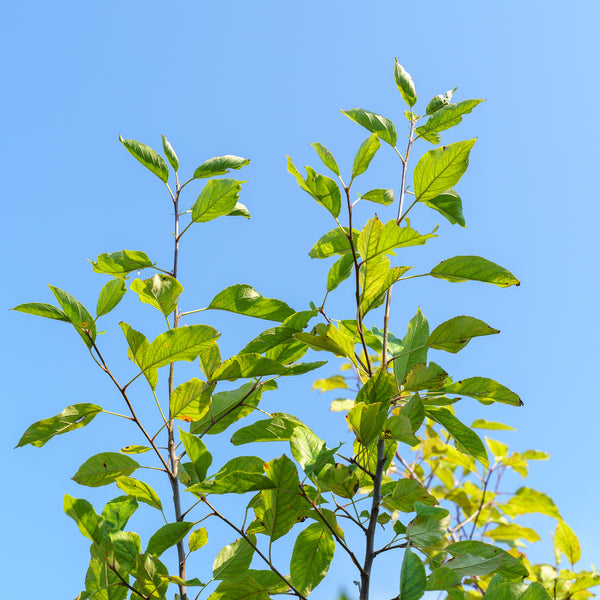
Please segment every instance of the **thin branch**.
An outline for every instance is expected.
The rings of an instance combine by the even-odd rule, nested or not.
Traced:
[[[472,539],[477,526],[477,522],[478,518],[481,513],[484,506],[487,489],[491,476],[494,471],[495,464],[488,471],[487,477],[485,479],[484,486],[480,503],[478,508],[475,514],[473,525],[468,539]]]
[[[406,548],[408,544],[409,543],[405,542],[404,543],[393,545],[389,545],[385,546],[378,550],[374,552],[374,556],[376,556],[381,553],[391,550],[396,549]]]
[[[420,479],[414,470],[408,462],[401,456],[399,452],[395,452],[397,453],[395,455],[408,472],[410,476],[410,478],[416,480],[420,482]]]

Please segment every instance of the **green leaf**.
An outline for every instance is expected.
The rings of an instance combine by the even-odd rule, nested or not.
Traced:
[[[359,272],[359,279],[362,292],[360,296],[360,309],[363,317],[371,310],[380,306],[383,302],[385,294],[390,287],[405,273],[411,268],[407,266],[395,267],[390,267],[390,262],[387,257],[381,255],[375,260],[370,260],[367,262],[363,262]]]
[[[189,487],[188,491],[198,495],[205,493],[221,494],[230,493],[235,493],[239,494],[251,491],[256,491],[274,487],[274,483],[264,476],[264,461],[258,457],[252,456],[244,456],[242,457],[237,457],[227,462],[212,479]]]
[[[212,327],[205,325],[192,325],[169,330],[157,336],[140,358],[141,362],[140,366],[143,370],[162,367],[176,361],[186,361],[190,362],[197,358],[206,344],[219,337],[219,333]]]
[[[384,423],[387,417],[388,407],[385,403],[376,403],[368,404],[360,403],[352,408],[348,413],[346,418],[357,438],[364,446],[368,446],[381,435]]]
[[[96,335],[96,325],[94,319],[85,307],[79,301],[62,289],[49,285],[49,287],[53,293],[68,319],[77,331],[88,348],[92,348]]]
[[[332,153],[324,146],[317,142],[311,144],[321,159],[325,166],[335,173],[338,177],[340,175],[339,168],[335,159]]]
[[[377,134],[374,133],[362,143],[357,152],[353,161],[352,176],[352,181],[358,176],[366,172],[373,158],[380,146],[380,142]]]
[[[400,352],[394,356],[393,364],[394,372],[398,386],[403,385],[407,375],[417,363],[427,363],[427,341],[429,334],[429,326],[427,321],[420,309],[418,309],[416,314],[409,322],[407,332],[402,341],[402,348]]]
[[[21,304],[11,309],[12,310],[34,315],[66,322],[71,322],[63,311],[51,305],[44,303],[36,303],[29,303]]]
[[[333,463],[333,455],[335,451],[328,450],[324,441],[319,438],[313,431],[305,427],[296,427],[290,437],[290,446],[292,454],[307,475],[318,471],[327,463]]]
[[[173,148],[165,136],[161,134],[162,144],[164,153],[176,173],[179,168],[179,161],[177,156]]]
[[[522,406],[523,404],[518,395],[511,391],[501,384],[491,379],[480,377],[473,377],[456,382],[444,387],[442,391],[448,394],[454,394],[467,396],[475,398],[485,403],[498,402],[515,406]]]
[[[251,217],[250,213],[246,206],[242,203],[236,202],[234,209],[225,216],[241,216],[245,218],[250,219]]]
[[[329,530],[319,523],[313,523],[301,532],[296,539],[294,546],[290,563],[290,576],[294,587],[304,595],[308,595],[321,581],[326,575],[334,555],[335,543]]]
[[[116,479],[117,486],[128,495],[157,509],[162,511],[162,505],[158,496],[151,486],[146,483],[130,477],[123,476]]]
[[[112,548],[114,552],[119,564],[127,568],[133,565],[141,551],[141,541],[139,535],[133,532],[116,531],[110,533],[110,539],[112,544]]]
[[[431,150],[422,156],[415,168],[413,177],[416,199],[422,202],[434,199],[440,194],[457,184],[468,167],[469,154],[476,140],[472,139],[468,141],[457,142],[449,145]]]
[[[419,600],[424,594],[426,583],[426,577],[425,568],[419,557],[415,554],[407,547],[404,554],[400,579],[400,593],[399,598],[402,600]]]
[[[258,421],[235,432],[230,441],[235,445],[239,445],[256,442],[277,441],[289,441],[294,431],[298,427],[306,427],[300,420],[293,416],[282,413],[273,413],[271,418]]]
[[[445,428],[455,441],[457,445],[457,449],[476,458],[486,469],[489,468],[489,461],[486,448],[482,441],[477,434],[459,420],[447,409],[439,407],[428,407],[424,410],[428,416]]]
[[[408,374],[405,380],[404,387],[405,391],[432,390],[436,390],[442,387],[448,376],[448,375],[440,366],[431,361],[428,366],[422,363],[415,365]]]
[[[283,455],[280,459],[275,459],[265,464],[264,468],[268,479],[274,484],[274,488],[261,491],[262,505],[255,508],[255,514],[262,523],[272,542],[285,535],[311,506],[299,496],[298,492],[300,485],[296,468],[293,463],[287,456]]]
[[[183,287],[178,280],[169,275],[163,274],[156,274],[152,277],[143,281],[139,279],[134,279],[129,287],[139,295],[140,301],[155,307],[167,317],[174,311],[177,306],[179,296],[183,291]]]
[[[530,528],[524,527],[515,523],[511,523],[507,524],[501,524],[490,530],[486,531],[486,535],[494,540],[499,540],[501,541],[523,539],[532,542],[540,541],[541,539],[537,532]]]
[[[336,218],[339,214],[341,207],[341,193],[339,188],[335,181],[314,171],[310,166],[306,167],[307,176],[305,180],[288,155],[287,171],[295,177],[298,184],[301,188],[313,197],[316,201],[322,205]]]
[[[439,507],[428,506],[418,501],[414,505],[417,515],[406,527],[406,534],[409,540],[413,545],[422,546],[433,546],[443,539],[447,531],[450,522],[449,511]]]
[[[462,211],[462,202],[460,197],[453,188],[451,188],[439,194],[435,197],[427,200],[421,200],[422,203],[438,212],[452,224],[458,224],[462,227],[465,227],[465,220]]]
[[[317,390],[321,393],[337,389],[348,389],[348,384],[347,386],[346,379],[341,375],[334,375],[327,378],[315,380],[312,387],[313,390]]]
[[[426,114],[431,115],[442,108],[450,103],[453,95],[456,89],[455,87],[453,90],[449,90],[443,95],[436,95],[428,104],[426,108]]]
[[[92,545],[90,549],[91,558],[85,579],[86,592],[81,593],[76,600],[125,600],[129,592],[127,588],[121,585],[122,581],[117,574],[109,568],[105,556],[105,551],[96,546]],[[129,576],[126,572],[122,577],[124,576],[125,581],[129,582]]]
[[[216,589],[208,598],[208,600],[269,600],[270,596],[270,588],[259,583],[249,576],[237,581],[222,581]]]
[[[227,288],[216,295],[210,303],[208,309],[222,310],[253,317],[281,322],[295,313],[295,311],[282,301],[264,297],[251,286],[242,284],[238,284]]]
[[[462,101],[457,104],[450,104],[440,107],[428,120],[423,126],[417,128],[416,133],[421,136],[422,133],[439,132],[450,128],[458,124],[462,121],[462,115],[470,113],[477,105],[483,101],[482,99],[474,99],[472,100],[466,100]]]
[[[123,530],[129,519],[138,508],[139,504],[136,498],[131,496],[120,496],[109,501],[104,507],[100,516],[104,519],[104,526],[107,530],[112,531]]]
[[[212,463],[212,456],[203,441],[196,436],[179,429],[179,435],[188,456],[191,460],[197,476],[200,482],[204,480],[208,469]]]
[[[146,446],[138,445],[129,445],[122,448],[121,448],[120,452],[124,453],[125,454],[137,454],[144,453],[150,450],[151,450],[151,448]]]
[[[192,379],[179,385],[172,393],[170,399],[170,416],[174,419],[179,419],[187,422],[201,420],[209,410],[211,393],[215,386],[206,383],[196,378]]]
[[[476,419],[471,425],[472,428],[477,428],[491,430],[507,430],[516,431],[516,429],[512,427],[502,423],[494,422],[490,422],[483,419]]]
[[[262,391],[262,387],[252,382],[248,382],[236,390],[226,391],[213,394],[208,412],[199,420],[193,422],[190,426],[191,432],[195,434],[202,434],[206,433],[213,434],[219,433],[223,431],[230,425],[250,413],[258,403],[260,399]]]
[[[376,133],[380,139],[395,147],[397,140],[397,132],[394,123],[388,119],[375,113],[359,108],[354,108],[347,110],[341,110],[342,113],[360,125],[364,127],[372,133]]]
[[[240,538],[233,543],[222,548],[215,558],[212,569],[214,579],[218,580],[237,581],[245,576],[254,555],[254,547],[243,538]],[[255,536],[250,534],[250,540],[255,544]]]
[[[368,404],[379,403],[389,405],[393,397],[397,395],[398,391],[392,375],[388,373],[384,367],[379,367],[373,374],[364,384],[357,393],[356,400],[356,404],[363,403]]]
[[[577,537],[570,527],[563,521],[559,519],[554,537],[554,546],[565,555],[571,565],[575,565],[581,558],[581,549],[579,541]]]
[[[207,531],[205,527],[201,527],[190,534],[189,541],[189,551],[192,552],[197,550],[204,546],[208,541],[208,536]]]
[[[239,353],[240,354],[254,353],[263,354],[269,350],[291,340],[294,333],[301,331],[297,328],[291,327],[278,326],[278,327],[271,328],[263,332],[258,336],[249,342]]]
[[[330,292],[337,288],[340,283],[349,278],[352,273],[354,266],[354,257],[350,254],[344,254],[331,266],[327,276],[326,288],[328,292]]]
[[[94,272],[105,274],[121,278],[125,277],[128,273],[150,267],[154,264],[144,252],[136,251],[123,250],[118,252],[108,253],[103,253],[97,256],[96,262],[90,261],[93,268]]]
[[[64,500],[64,512],[74,520],[82,534],[88,538],[93,542],[100,544],[102,543],[102,535],[99,530],[101,524],[101,520],[90,503],[83,499],[76,499],[65,493]]]
[[[227,215],[235,210],[241,189],[241,185],[246,182],[232,179],[226,179],[216,180],[210,179],[203,189],[192,207],[192,221],[201,223],[213,220],[220,216]]]
[[[465,554],[487,559],[493,559],[498,556],[502,557],[501,565],[493,570],[503,577],[510,579],[515,579],[529,576],[527,568],[520,561],[501,549],[485,543],[477,541],[462,541],[447,546],[444,550],[457,558]]]
[[[222,362],[221,357],[220,350],[216,342],[212,342],[203,347],[199,356],[200,362],[200,368],[208,379],[214,371]]]
[[[164,182],[167,183],[169,176],[169,170],[167,165],[163,158],[158,153],[148,146],[142,143],[132,139],[124,139],[119,134],[119,140],[125,147],[136,159]]]
[[[398,62],[395,58],[395,68],[394,73],[396,84],[404,100],[408,106],[412,108],[415,104],[417,100],[417,96],[413,80],[406,70]]]
[[[172,523],[168,523],[159,529],[151,536],[145,553],[159,557],[163,552],[183,539],[194,525],[194,523],[180,521]]]
[[[124,280],[120,279],[111,279],[102,288],[98,299],[96,312],[97,318],[108,313],[116,307],[126,292],[126,286]]]
[[[510,272],[502,267],[484,258],[476,256],[457,256],[444,260],[434,267],[430,273],[434,277],[452,282],[477,281],[491,283],[500,287],[507,287],[513,285],[520,285],[520,281]]]
[[[360,198],[369,201],[374,202],[385,205],[391,205],[395,200],[394,193],[393,189],[374,189],[369,191],[364,194],[359,195]]]
[[[128,456],[113,452],[105,452],[93,456],[86,461],[72,478],[77,483],[91,487],[97,487],[109,484],[115,481],[118,477],[131,475],[140,465],[134,460]]]
[[[82,403],[66,407],[60,414],[37,422],[31,425],[24,433],[16,447],[20,447],[30,444],[36,447],[40,447],[47,443],[53,437],[82,427],[90,423],[98,413],[104,411],[100,406],[86,403]]]
[[[211,381],[218,381],[225,380],[234,381],[241,378],[251,378],[269,375],[276,375],[281,374],[287,370],[285,366],[278,362],[255,353],[249,353],[234,356],[226,360],[215,370],[211,376]]]
[[[250,163],[251,160],[232,155],[226,155],[224,156],[214,157],[203,162],[194,172],[193,179],[214,177],[228,173],[230,169],[235,169],[237,170]]]
[[[426,588],[427,591],[441,590],[452,591],[461,582],[461,577],[451,569],[445,566],[441,566],[432,570],[428,578]],[[454,600],[454,596],[449,595],[449,600]]]
[[[349,229],[338,227],[322,236],[315,244],[309,253],[310,258],[326,258],[337,254],[344,255],[352,252],[349,239]],[[353,229],[353,241],[356,248],[359,232]]]
[[[131,573],[137,580],[134,585],[134,589],[139,593],[134,595],[141,595],[147,598],[152,598],[158,600],[164,600],[170,581],[168,571],[164,564],[151,554],[147,553],[136,557],[136,562],[130,570]]]
[[[128,355],[131,360],[143,371],[144,375],[152,389],[155,389],[158,382],[158,372],[156,368],[151,368],[143,369],[144,357],[147,355],[150,344],[146,338],[142,333],[135,330],[126,323],[120,322],[119,324],[125,336],[129,346]]]
[[[435,349],[444,350],[452,353],[456,353],[466,346],[473,337],[484,336],[499,333],[499,330],[492,328],[484,322],[478,319],[467,316],[457,316],[439,325],[430,335],[427,341],[427,345]]]

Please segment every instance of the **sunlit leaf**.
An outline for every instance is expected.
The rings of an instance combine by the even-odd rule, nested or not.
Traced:
[[[131,289],[137,293],[141,302],[154,306],[166,316],[168,316],[174,311],[177,306],[178,298],[183,291],[183,287],[179,281],[171,276],[164,274],[155,274],[153,277],[145,280],[135,279],[130,284]]]
[[[248,316],[281,322],[296,312],[283,301],[264,297],[251,286],[242,284],[238,284],[227,288],[216,295],[210,303],[208,309],[222,310],[242,314]]]
[[[451,188],[442,192],[433,198],[426,200],[421,200],[422,203],[438,212],[452,224],[458,224],[462,227],[465,227],[465,220],[462,211],[462,202],[460,197],[453,188]]]
[[[154,266],[152,262],[144,252],[136,251],[123,250],[116,252],[99,254],[95,262],[90,260],[94,272],[106,274],[122,278],[131,272]]]
[[[204,546],[208,541],[208,536],[207,531],[205,527],[201,527],[190,534],[188,543],[190,552],[194,552]]]
[[[123,476],[117,479],[116,482],[117,486],[128,495],[132,496],[138,500],[147,504],[159,510],[162,510],[162,504],[157,494],[150,485],[131,477]]]
[[[378,136],[374,133],[362,143],[357,152],[354,159],[352,171],[352,179],[366,172],[373,158],[380,146],[380,142]]]
[[[414,106],[417,100],[417,96],[414,84],[412,78],[399,62],[395,58],[395,64],[394,75],[396,84],[404,100],[410,107]]]
[[[489,378],[477,377],[473,377],[456,382],[444,387],[442,391],[448,394],[454,394],[472,397],[484,402],[499,402],[515,406],[521,406],[523,404],[518,395],[513,392],[501,384]]]
[[[205,416],[209,409],[211,394],[214,386],[206,383],[196,378],[192,379],[179,385],[172,393],[170,399],[170,414],[171,418],[187,421],[196,421]]]
[[[360,194],[360,198],[369,201],[385,205],[391,205],[395,200],[394,193],[393,189],[374,189],[369,191],[364,194]]]
[[[476,256],[457,256],[445,260],[434,267],[430,273],[433,277],[444,279],[453,282],[476,281],[491,283],[500,287],[505,287],[513,285],[520,285],[520,281],[510,272],[502,267],[484,258]]]
[[[294,546],[290,563],[290,575],[293,586],[306,596],[315,588],[326,575],[334,555],[335,543],[329,530],[319,523],[313,523],[301,532],[296,539]]]
[[[108,313],[116,307],[126,292],[126,286],[124,280],[117,278],[108,281],[102,288],[98,299],[96,312],[97,318]]]
[[[134,460],[128,456],[113,452],[105,452],[93,456],[86,461],[78,470],[72,479],[82,485],[93,487],[103,486],[114,482],[118,477],[131,475],[140,465]]]
[[[124,139],[119,134],[119,140],[125,147],[136,159],[164,182],[167,183],[169,176],[169,170],[167,164],[164,160],[158,153],[148,146],[142,143],[132,139]]]
[[[304,178],[293,163],[290,157],[287,157],[288,161],[287,169],[295,178],[300,187],[309,194],[319,203],[325,207],[336,219],[341,209],[341,193],[339,188],[335,181],[325,176],[318,173],[308,166],[306,167],[307,177]]]
[[[322,236],[315,244],[309,253],[310,258],[326,258],[337,254],[344,255],[351,252],[351,248],[349,238],[349,232],[348,228],[340,228],[338,227]],[[359,233],[357,230],[353,230],[353,240],[355,247],[358,239]]]
[[[557,549],[564,554],[571,565],[575,565],[581,558],[581,549],[579,541],[577,537],[570,527],[563,521],[559,519],[554,536],[554,544]]]
[[[150,538],[146,549],[146,553],[159,557],[163,552],[183,539],[194,525],[193,523],[182,521],[170,523],[163,526],[154,533]]]
[[[397,132],[395,126],[392,121],[380,115],[360,108],[354,108],[347,110],[341,110],[341,112],[352,120],[364,127],[372,133],[376,133],[380,139],[395,147],[397,140]]]
[[[235,581],[244,577],[250,565],[255,551],[253,546],[248,543],[245,538],[240,538],[233,543],[222,548],[215,558],[212,569],[214,579],[219,580]],[[250,534],[250,540],[255,544],[255,536]]]
[[[251,160],[232,155],[226,155],[224,156],[214,157],[203,162],[194,172],[193,176],[195,179],[200,178],[210,178],[228,173],[230,169],[239,169],[250,163]]]
[[[91,348],[96,337],[96,325],[92,316],[82,303],[65,291],[59,288],[49,285],[50,288],[68,319],[79,334],[86,345]]]
[[[325,166],[335,173],[336,175],[340,176],[339,168],[335,159],[332,153],[324,146],[317,142],[311,144],[321,159]]]
[[[436,327],[427,340],[427,344],[434,349],[444,350],[448,352],[455,353],[459,351],[467,345],[472,338],[499,333],[499,330],[495,329],[478,319],[467,316],[457,316],[443,323]]]
[[[172,167],[177,172],[179,168],[179,161],[177,156],[173,148],[165,136],[161,134],[162,144],[164,153]]]
[[[210,179],[203,189],[192,207],[192,221],[202,223],[216,219],[217,217],[227,215],[235,209],[243,181],[239,181],[232,179],[222,179],[218,180]]]

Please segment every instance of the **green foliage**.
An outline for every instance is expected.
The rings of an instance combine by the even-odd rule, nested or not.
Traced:
[[[64,509],[91,544],[89,566],[79,600],[167,599],[176,585],[179,600],[189,599],[188,588],[208,589],[209,600],[265,600],[283,594],[305,599],[326,576],[336,551],[346,556],[357,570],[359,600],[370,598],[372,564],[383,552],[403,551],[397,582],[400,600],[419,600],[426,591],[441,591],[451,600],[475,600],[483,596],[505,600],[583,600],[600,581],[596,572],[573,571],[581,556],[580,543],[548,495],[525,486],[513,492],[499,488],[504,472],[527,476],[530,461],[548,458],[542,451],[513,452],[501,441],[481,437],[474,429],[511,430],[510,426],[478,417],[470,427],[462,422],[457,404],[466,396],[487,405],[497,402],[519,407],[521,398],[501,383],[476,375],[455,382],[443,367],[429,359],[429,350],[457,353],[474,339],[500,332],[474,316],[459,315],[431,327],[421,309],[396,336],[392,330],[391,289],[401,284],[403,297],[410,297],[410,278],[428,276],[452,282],[485,282],[502,288],[520,284],[510,271],[480,256],[456,256],[412,275],[395,257],[406,247],[425,245],[437,232],[419,233],[406,218],[417,202],[436,211],[453,224],[465,225],[462,200],[454,188],[465,174],[475,139],[439,146],[442,132],[459,124],[482,100],[452,101],[455,89],[433,97],[421,117],[416,113],[417,95],[413,77],[395,60],[394,80],[407,109],[409,131],[405,149],[397,149],[398,131],[392,120],[359,107],[341,112],[371,133],[356,151],[347,185],[332,153],[320,143],[312,144],[320,160],[341,184],[308,166],[304,177],[288,157],[288,169],[302,190],[326,209],[333,221],[309,252],[310,258],[336,258],[329,270],[322,304],[297,312],[282,300],[264,297],[248,284],[233,284],[215,295],[206,308],[182,312],[178,306],[184,291],[177,272],[180,240],[192,227],[225,216],[250,216],[239,198],[244,181],[216,178],[248,165],[250,160],[229,154],[204,160],[187,181],[180,183],[179,158],[163,134],[164,158],[140,141],[118,138],[130,153],[165,184],[176,220],[173,270],[159,270],[144,252],[126,250],[100,254],[92,264],[94,272],[111,278],[100,287],[95,319],[77,298],[51,285],[58,306],[36,302],[17,305],[14,310],[72,324],[103,375],[109,377],[128,414],[122,415],[82,402],[29,426],[16,446],[43,446],[54,437],[86,426],[101,412],[108,418],[127,418],[137,429],[139,443],[97,454],[84,461],[72,480],[89,488],[114,485],[124,494],[109,501],[99,515],[89,501],[65,495]],[[259,407],[264,392],[277,390],[277,378],[301,375],[325,365],[325,361],[297,362],[311,349],[343,361],[341,373],[318,378],[313,389],[347,395],[332,402],[333,411],[346,413],[348,439],[323,440],[293,414],[268,413]],[[127,356],[136,375],[122,382],[97,337],[96,321],[114,309],[130,288],[167,329],[153,339],[121,321],[123,359]],[[223,358],[218,345],[219,332],[210,325],[187,323],[189,314],[218,310],[277,323],[245,343],[237,354]],[[382,140],[394,148],[400,160],[400,191],[397,199],[391,189],[375,188],[351,200],[352,185],[376,160]],[[517,521],[532,512],[557,520],[553,542],[556,566],[529,564],[525,544],[540,540],[538,532]],[[124,528],[141,503],[161,513],[166,523],[144,540]],[[381,211],[398,201],[397,218],[382,219],[374,215],[357,225],[354,207],[361,199],[377,203]],[[260,456],[239,454],[224,462],[211,436],[224,434],[234,447],[257,443]],[[424,153],[412,171],[413,203],[404,209],[412,146],[421,140],[438,146]],[[216,553],[209,548],[209,530],[216,521],[229,529],[236,539]],[[352,314],[330,317],[328,300],[333,291],[353,299]],[[142,478],[146,468],[158,469],[171,489],[163,498]],[[142,422],[134,408],[148,399],[157,406],[156,422]],[[198,362],[199,372],[185,382],[175,376],[178,361]],[[187,555],[202,551],[202,564],[213,567],[189,578]],[[244,510],[225,514],[219,508],[221,496],[235,494]],[[203,185],[195,201],[182,210],[182,190],[189,185]],[[289,564],[272,545],[283,537],[289,540]],[[286,453],[272,459],[267,442],[283,443]],[[350,545],[350,532],[364,536],[364,551]],[[150,268],[151,276],[126,283],[129,274]],[[129,387],[140,376],[149,386]],[[559,569],[564,556],[571,569]],[[176,180],[169,186],[170,167]]]

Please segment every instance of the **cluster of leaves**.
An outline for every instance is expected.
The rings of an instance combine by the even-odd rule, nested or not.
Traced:
[[[369,598],[372,564],[381,553],[402,549],[398,599],[417,600],[428,590],[441,590],[454,600],[488,595],[504,599],[585,598],[600,579],[594,572],[573,572],[580,553],[577,539],[547,495],[522,487],[505,502],[498,492],[502,474],[509,469],[526,476],[529,461],[547,457],[539,452],[510,453],[501,442],[480,438],[475,429],[506,429],[504,425],[478,420],[469,427],[457,418],[453,405],[463,397],[520,406],[519,396],[498,382],[479,376],[454,382],[442,367],[428,359],[429,349],[457,353],[474,338],[499,332],[474,316],[457,316],[431,329],[421,310],[412,318],[402,339],[390,332],[391,289],[396,283],[426,275],[451,282],[478,281],[505,287],[520,284],[510,271],[480,256],[452,256],[419,275],[405,275],[411,267],[391,264],[399,248],[426,244],[436,232],[422,234],[412,228],[406,214],[419,202],[437,211],[452,224],[465,225],[460,197],[453,188],[465,173],[474,139],[427,150],[413,169],[413,203],[404,210],[409,160],[413,144],[420,139],[438,146],[443,131],[458,124],[481,100],[452,103],[453,90],[431,99],[422,117],[413,112],[417,97],[412,77],[395,61],[395,81],[408,109],[409,136],[404,154],[397,147],[398,133],[392,120],[359,108],[342,112],[371,133],[356,152],[349,181],[345,183],[333,154],[323,144],[313,144],[318,156],[340,183],[307,167],[305,177],[288,158],[288,169],[302,188],[331,214],[336,225],[312,246],[311,258],[338,257],[329,270],[323,304],[297,312],[281,300],[266,298],[247,284],[234,285],[218,293],[207,307],[183,311],[178,307],[183,288],[176,274],[180,241],[191,226],[223,216],[250,216],[238,199],[243,181],[219,177],[248,164],[249,160],[230,155],[205,160],[187,182],[179,183],[179,160],[163,135],[164,158],[143,143],[119,138],[129,152],[166,184],[175,213],[175,249],[172,269],[160,269],[144,252],[124,250],[101,255],[91,264],[95,272],[112,277],[100,290],[95,317],[69,293],[50,286],[59,306],[35,302],[19,305],[16,310],[72,324],[94,360],[115,386],[145,442],[94,455],[83,463],[72,479],[88,488],[115,484],[122,494],[107,503],[99,515],[89,501],[65,496],[65,511],[91,542],[89,567],[80,600],[164,599],[172,583],[180,588],[174,597],[186,600],[189,588],[212,589],[210,600],[266,599],[280,594],[306,598],[326,575],[336,549],[346,554],[358,572],[360,600]],[[256,411],[263,393],[277,389],[277,378],[306,374],[325,362],[300,362],[310,348],[343,359],[347,373],[316,381],[320,391],[358,387],[355,397],[333,401],[332,409],[345,412],[352,441],[350,453],[318,436],[294,415],[274,413],[231,432],[230,427]],[[125,383],[102,355],[95,322],[115,308],[126,293],[129,274],[145,268],[153,271],[149,279],[132,279],[128,288],[160,313],[168,328],[152,341],[125,322],[120,323],[129,360],[136,366],[136,375]],[[391,189],[373,189],[351,200],[351,185],[367,170],[383,141],[395,150],[403,167],[397,217],[383,223],[376,215],[356,229],[352,211],[358,200],[390,205],[397,201]],[[223,360],[217,342],[219,334],[211,325],[179,323],[181,319],[204,310],[226,311],[277,323],[247,343],[239,353]],[[559,520],[554,540],[558,566],[561,552],[571,562],[571,570],[530,564],[521,550],[524,543],[538,540],[537,532],[514,522],[514,517],[537,511]],[[73,404],[54,417],[34,423],[17,444],[41,446],[55,436],[87,425],[100,413],[123,417],[93,404]],[[208,544],[208,530],[199,523],[210,517],[228,526],[238,539],[217,552],[210,581],[187,577],[187,556]],[[241,455],[214,467],[208,436],[226,433],[235,446],[258,442],[285,442],[290,451],[274,459]],[[172,488],[173,504],[171,522],[165,515],[163,501],[149,484],[131,476],[142,467],[140,455],[156,457]],[[166,522],[143,544],[139,534],[124,529],[140,502],[161,512]],[[326,312],[327,296],[347,280],[357,310],[351,318],[333,319]],[[219,496],[250,494],[243,516],[218,510]],[[208,180],[192,206],[180,212],[180,192],[197,178]],[[142,423],[134,410],[133,393],[137,402],[156,402],[158,423]],[[175,385],[175,363],[197,361],[199,376]],[[284,568],[272,552],[274,542],[293,539],[293,548]],[[177,549],[178,573],[171,573],[160,557],[173,546]],[[168,370],[168,397],[161,402],[156,391],[160,372]],[[364,536],[364,549],[349,544],[348,528]],[[216,390],[222,382],[235,382],[240,387]],[[382,317],[382,329],[365,323]],[[176,180],[171,189],[169,164]]]

